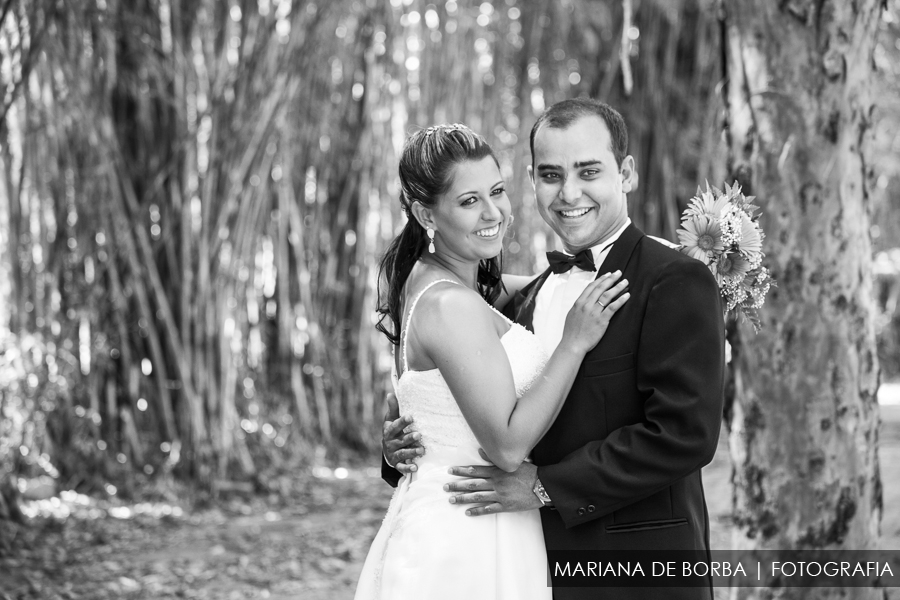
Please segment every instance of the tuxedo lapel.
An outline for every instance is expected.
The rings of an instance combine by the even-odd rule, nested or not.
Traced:
[[[536,297],[545,282],[552,271],[548,268],[531,283],[515,294],[502,312],[508,317],[533,332],[533,320]],[[600,269],[598,269],[597,276],[617,270],[624,270],[637,244],[644,235],[638,228],[631,223],[622,233],[618,240],[614,243]]]
[[[505,315],[509,318],[523,326],[533,333],[533,317],[536,297],[541,288],[552,271],[549,268],[542,273],[532,282],[517,293],[510,303],[512,311],[503,310]]]
[[[626,266],[639,241],[645,234],[631,223],[622,233],[618,240],[616,240],[603,263],[597,271],[597,278],[604,274],[619,270],[624,272]]]

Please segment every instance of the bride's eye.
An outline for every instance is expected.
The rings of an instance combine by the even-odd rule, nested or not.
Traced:
[[[474,197],[475,196],[467,198],[461,202],[461,206],[470,206],[476,202],[478,198]]]
[[[504,193],[506,191],[504,187],[499,187],[492,190],[491,195],[494,196],[500,195]]]

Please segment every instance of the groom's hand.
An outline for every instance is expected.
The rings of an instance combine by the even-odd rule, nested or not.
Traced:
[[[541,508],[542,504],[532,490],[537,478],[537,467],[531,463],[523,462],[516,471],[510,473],[493,466],[469,466],[451,467],[448,472],[464,479],[444,485],[444,490],[450,492],[461,492],[451,496],[449,501],[454,504],[479,504],[466,510],[466,515],[475,516],[505,512],[513,512],[530,510]]]
[[[383,454],[388,464],[399,472],[404,474],[416,471],[415,459],[424,454],[424,448],[421,444],[421,434],[414,432],[407,432],[406,428],[414,421],[410,416],[400,417],[397,399],[393,393],[389,393],[386,398],[388,406],[384,419],[382,446]]]

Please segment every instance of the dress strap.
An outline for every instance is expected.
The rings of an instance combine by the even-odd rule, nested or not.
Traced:
[[[403,365],[403,372],[401,375],[409,370],[407,355],[407,343],[408,333],[411,322],[412,315],[416,305],[424,293],[435,284],[442,282],[458,283],[449,279],[437,279],[427,284],[415,297],[410,307],[407,317],[406,324],[401,333],[401,357]]]
[[[505,322],[511,325],[516,323],[510,319],[499,310],[488,302],[485,302],[490,309],[496,314],[502,318]]]

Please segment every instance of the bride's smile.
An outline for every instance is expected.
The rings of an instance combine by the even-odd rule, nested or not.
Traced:
[[[500,229],[500,225],[499,223],[491,227],[476,231],[476,235],[483,238],[491,238],[496,237],[499,233]]]

